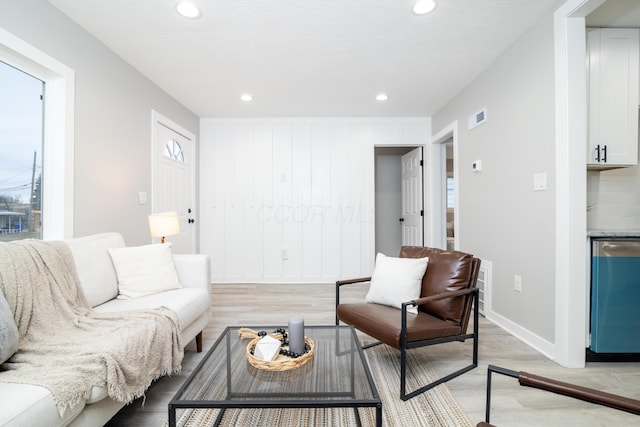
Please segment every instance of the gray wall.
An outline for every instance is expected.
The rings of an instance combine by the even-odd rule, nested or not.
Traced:
[[[120,231],[129,245],[150,242],[147,221],[150,205],[138,205],[138,191],[146,191],[151,202],[151,109],[155,110],[197,135],[199,134],[199,119],[98,41],[44,0],[0,0],[0,26],[40,50],[75,70],[75,133],[74,234],[78,236],[107,231]]]
[[[434,135],[457,119],[459,126],[459,182],[460,248],[493,263],[492,282],[492,309],[494,313],[552,343],[555,339],[555,190],[554,186],[555,156],[554,132],[555,127],[553,18],[550,13],[517,42],[486,71],[432,118]],[[467,130],[467,117],[487,107],[487,122],[471,130]],[[534,173],[547,173],[548,191],[533,192]],[[522,276],[522,293],[513,291],[514,275]],[[482,160],[482,173],[472,173],[471,166],[474,160]]]

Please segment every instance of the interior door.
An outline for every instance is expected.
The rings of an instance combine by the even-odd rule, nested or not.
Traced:
[[[424,245],[423,220],[424,211],[423,204],[423,173],[422,148],[418,147],[401,157],[401,168],[402,208],[400,221],[402,225],[402,245],[405,246],[409,245],[420,246]]]
[[[195,253],[196,249],[195,235],[195,165],[194,136],[171,121],[154,112],[153,128],[154,132],[153,138],[152,199],[152,213],[174,211],[178,213],[180,224],[180,234],[167,237],[167,241],[172,243],[173,253]]]

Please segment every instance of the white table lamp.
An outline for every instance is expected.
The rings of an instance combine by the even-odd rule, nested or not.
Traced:
[[[152,237],[161,237],[161,243],[165,243],[165,237],[180,233],[180,226],[177,212],[165,212],[163,213],[152,214],[148,217],[150,232]]]

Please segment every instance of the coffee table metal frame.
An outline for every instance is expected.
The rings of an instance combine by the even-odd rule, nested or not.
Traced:
[[[382,427],[382,403],[354,327],[342,326],[305,326],[305,334],[314,340],[314,333],[325,333],[329,330],[334,331],[336,347],[333,357],[350,357],[347,372],[337,374],[349,376],[350,390],[324,390],[326,391],[265,393],[258,390],[246,392],[237,392],[233,390],[233,362],[238,363],[239,356],[246,360],[245,352],[246,346],[232,345],[232,340],[238,340],[237,335],[238,327],[227,327],[168,404],[169,427],[176,426],[176,409],[208,408],[220,409],[214,425],[220,425],[227,408],[354,408],[356,423],[362,426],[358,408],[374,408],[376,415],[376,426]],[[208,400],[204,399],[185,400],[180,397],[189,393],[189,389],[210,362],[209,358],[220,351],[222,345],[226,346],[225,356],[226,376],[226,394],[223,399]],[[370,396],[366,398],[356,396],[356,365],[358,360],[362,367],[357,371],[366,378],[357,378],[360,383],[365,383],[370,389],[365,392]],[[351,336],[348,348],[342,349],[338,348],[340,341],[338,337],[346,333]],[[324,361],[318,360],[320,356],[316,353],[309,363],[317,363],[320,369],[326,366]],[[279,327],[249,327],[255,330],[264,330],[270,332]],[[247,369],[257,369],[247,363]]]

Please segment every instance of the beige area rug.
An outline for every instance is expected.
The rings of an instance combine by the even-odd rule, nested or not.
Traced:
[[[423,427],[430,426],[464,427],[474,426],[444,383],[404,403],[399,397],[399,351],[385,345],[378,345],[365,351],[373,377],[383,404],[383,426],[419,426]],[[352,408],[322,409],[288,409],[227,409],[221,425],[226,426],[262,426],[266,427],[283,426],[337,426],[344,427],[358,425]],[[219,410],[210,409],[179,410],[177,414],[178,426],[189,427],[197,427],[212,426]],[[408,365],[415,368],[409,372],[428,382],[437,377],[426,357],[425,349],[416,349],[409,352]],[[360,408],[359,412],[363,426],[375,426],[375,410],[371,408]],[[414,390],[413,385],[408,378],[407,390]]]

